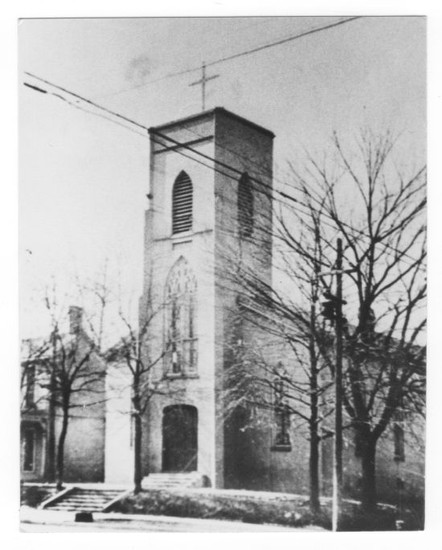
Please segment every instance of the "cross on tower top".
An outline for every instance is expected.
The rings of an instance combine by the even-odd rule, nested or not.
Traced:
[[[215,75],[207,77],[206,74],[206,65],[204,61],[202,64],[202,75],[201,79],[190,84],[189,86],[201,85],[202,97],[202,109],[204,112],[205,108],[205,101],[206,83],[209,81],[219,77],[221,75]]]

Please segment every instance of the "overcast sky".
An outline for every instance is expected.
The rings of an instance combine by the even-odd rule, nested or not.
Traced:
[[[166,75],[201,66],[202,61],[210,62],[334,22],[342,18],[294,17],[290,18],[25,20],[19,24],[20,98],[20,238],[22,314],[22,336],[41,334],[43,327],[37,319],[42,286],[54,275],[62,289],[74,274],[94,276],[107,257],[112,267],[119,266],[125,289],[135,295],[141,292],[143,219],[149,183],[149,139],[73,106],[52,95],[38,93],[22,85],[24,81],[37,85],[37,81],[23,74],[27,71],[81,95],[149,127],[201,111],[200,89],[188,85],[201,76],[199,70],[171,78]],[[208,73],[221,75],[208,84],[207,107],[222,106],[275,132],[275,171],[284,179],[286,161],[302,162],[304,149],[314,152],[325,150],[332,130],[355,136],[361,127],[369,126],[376,130],[388,128],[401,135],[402,148],[418,164],[425,158],[425,19],[421,18],[364,18],[207,68]]]

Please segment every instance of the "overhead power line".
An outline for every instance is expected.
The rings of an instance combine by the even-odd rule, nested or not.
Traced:
[[[45,90],[34,85],[28,84],[30,83],[25,82],[24,85],[34,90],[44,94],[48,93],[47,90]]]
[[[223,57],[206,63],[206,67],[215,65],[249,55],[277,46],[320,32],[357,20],[364,16],[354,16],[315,28],[268,43],[240,52]],[[145,87],[151,84],[157,83],[166,79],[185,75],[202,69],[200,65],[198,67],[194,67],[174,72],[170,72],[163,76],[132,87],[123,89],[104,95],[99,98],[111,97]]]
[[[362,18],[362,16],[355,16],[313,29],[273,42],[253,48],[249,50],[227,56],[213,61],[206,64],[206,66],[212,66],[227,61],[262,51],[266,49],[287,43],[309,35],[333,28],[350,22]]]
[[[42,82],[46,84],[62,91],[74,97],[79,100],[91,105],[111,115],[123,120],[140,128],[147,130],[145,126],[137,122],[98,104],[93,101],[86,98],[78,94],[42,78],[29,72],[24,71],[24,75],[25,74]],[[23,83],[27,86],[35,89],[35,87],[27,83]],[[38,89],[39,92],[43,90]]]
[[[25,74],[59,90],[114,117],[134,125],[139,128],[148,132],[149,128],[127,117],[102,106],[95,102],[67,89],[50,82],[29,72],[25,71]],[[169,141],[176,147],[188,150],[192,153],[201,157],[208,161],[220,166],[225,170],[228,170],[237,174],[243,174],[239,170],[229,165],[207,155],[195,149],[190,145],[178,141],[156,131],[152,133],[161,139]],[[275,189],[264,182],[252,177],[249,179],[267,191],[259,191],[273,199],[272,192],[287,200],[295,203],[299,207],[307,209],[307,215],[310,211],[310,206],[304,203],[292,195],[277,189]],[[121,125],[119,122],[89,110],[83,109],[76,103],[72,103],[59,94],[43,89],[25,82],[24,85],[33,90],[44,93],[48,93],[66,102],[76,108],[83,110],[88,113],[103,117],[111,122]],[[419,260],[399,250],[385,242],[380,242],[381,246],[409,259],[416,264]],[[198,160],[192,157],[195,161],[236,181],[236,177]],[[348,228],[366,238],[369,238],[364,232],[346,223],[341,221],[341,225]],[[188,155],[182,153],[182,151],[175,149],[178,154],[189,158]],[[329,223],[323,220],[326,225],[335,228],[336,226]],[[164,143],[154,140],[153,141],[164,146]],[[147,134],[139,133],[143,137],[148,137]],[[123,125],[124,128],[132,131],[134,130]],[[333,220],[329,215],[329,219]]]

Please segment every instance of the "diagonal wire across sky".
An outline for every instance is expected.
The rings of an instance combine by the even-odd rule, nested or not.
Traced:
[[[249,55],[260,52],[267,49],[288,43],[301,38],[330,29],[362,18],[364,16],[353,16],[321,26],[312,28],[297,34],[286,37],[239,52],[216,59],[205,63],[206,68]],[[150,80],[141,84],[127,88],[121,89],[111,93],[98,96],[96,97],[101,99],[115,96],[148,86],[148,85],[163,81],[167,79],[185,75],[201,70],[201,65],[174,72],[168,73],[158,78]]]

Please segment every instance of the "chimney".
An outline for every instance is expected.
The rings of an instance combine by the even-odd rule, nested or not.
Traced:
[[[83,308],[77,306],[69,306],[69,312],[70,334],[78,334],[78,333],[82,327]]]

